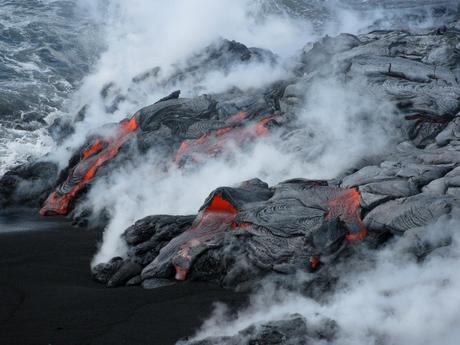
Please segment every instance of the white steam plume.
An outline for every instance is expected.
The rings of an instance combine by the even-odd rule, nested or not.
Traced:
[[[220,37],[234,39],[247,45],[269,49],[280,56],[281,63],[276,67],[265,64],[236,65],[228,72],[212,70],[200,76],[198,88],[196,78],[186,78],[173,88],[183,90],[182,96],[194,96],[198,92],[203,93],[222,92],[234,86],[244,89],[260,87],[288,75],[283,65],[309,41],[315,40],[317,35],[306,20],[281,14],[260,13],[260,2],[247,0],[224,1],[220,0],[182,0],[160,1],[138,0],[130,1],[120,0],[91,2],[87,0],[81,5],[90,7],[94,16],[104,23],[107,48],[73,100],[74,113],[84,104],[88,105],[85,120],[76,124],[76,133],[51,155],[64,167],[70,155],[84,140],[87,135],[105,123],[119,121],[144,106],[152,103],[172,91],[156,83],[133,85],[132,78],[157,66],[161,67],[163,79],[167,78],[174,64],[179,64]],[[287,140],[276,135],[260,142],[249,152],[236,152],[236,158],[229,162],[221,159],[209,163],[192,172],[176,172],[167,177],[155,171],[155,155],[113,172],[106,179],[98,181],[89,195],[89,206],[96,211],[107,209],[112,218],[104,236],[104,243],[94,263],[109,260],[112,256],[124,254],[120,233],[135,220],[150,214],[167,213],[173,214],[194,213],[211,190],[221,185],[230,185],[248,178],[259,177],[272,184],[291,177],[332,178],[363,156],[380,152],[389,140],[388,132],[381,122],[389,117],[394,109],[382,101],[374,102],[373,96],[362,91],[359,85],[345,87],[335,80],[327,80],[310,85],[305,109],[299,118],[304,132]],[[336,19],[330,25],[324,24],[325,33],[334,34],[342,31],[357,32],[383,16],[380,11],[368,11],[364,14],[335,8]],[[114,87],[123,98],[115,111],[109,111],[99,93],[107,83],[113,83]]]
[[[165,174],[155,169],[158,156],[154,151],[148,157],[141,157],[131,165],[125,166],[111,173],[107,179],[98,179],[88,195],[89,203],[83,206],[98,211],[106,209],[112,218],[105,232],[102,246],[93,263],[104,262],[115,256],[121,256],[125,254],[120,234],[137,219],[152,214],[195,214],[208,194],[217,187],[233,185],[247,179],[258,177],[272,185],[289,178],[299,177],[310,178],[333,178],[343,170],[350,167],[365,155],[379,153],[389,142],[390,137],[386,131],[391,124],[392,107],[384,102],[375,102],[372,95],[365,92],[357,81],[352,87],[346,87],[336,80],[332,79],[313,83],[306,104],[301,113],[299,121],[300,134],[286,138],[276,131],[270,136],[258,140],[252,149],[241,151],[235,147],[232,159],[210,159],[204,164],[191,171],[174,170]]]
[[[86,0],[79,2],[79,7],[85,9],[103,26],[105,51],[70,102],[69,113],[74,115],[87,104],[85,120],[76,124],[76,132],[52,152],[50,158],[65,166],[71,154],[85,139],[88,134],[107,122],[117,122],[133,113],[140,108],[154,102],[172,91],[158,84],[132,85],[133,78],[155,67],[162,68],[161,78],[166,80],[174,65],[181,63],[219,38],[225,38],[235,40],[248,46],[269,49],[280,57],[281,63],[295,54],[307,43],[316,40],[323,34],[335,35],[341,32],[357,33],[381,17],[380,11],[369,11],[362,13],[341,9],[331,4],[335,17],[323,25],[322,31],[315,31],[307,18],[293,17],[282,11],[278,13],[263,12],[260,2],[253,0],[170,0],[166,1],[134,0],[95,1]],[[266,83],[274,81],[287,74],[286,70],[279,66],[275,69],[268,63],[248,66],[237,66],[228,73],[209,71],[208,75],[201,76],[200,87],[196,89],[196,80],[188,77],[173,88],[182,90],[182,96],[194,96],[197,90],[202,93],[221,92],[233,86],[243,88],[258,87]],[[123,96],[116,111],[108,111],[99,91],[112,82],[116,93]]]
[[[212,336],[232,336],[248,326],[265,322],[284,319],[297,312],[313,324],[323,317],[335,320],[340,328],[336,338],[327,344],[355,345],[378,344],[402,345],[407,344],[430,345],[438,344],[457,345],[460,334],[460,296],[458,292],[460,285],[460,275],[456,269],[460,258],[460,247],[459,220],[444,220],[430,226],[412,230],[380,251],[368,252],[364,262],[350,262],[337,268],[341,270],[338,290],[324,304],[296,293],[278,290],[268,284],[252,300],[250,307],[238,313],[236,317],[229,317],[224,306],[220,305],[194,338],[198,340]],[[421,243],[427,244],[435,249],[421,263],[414,254],[417,245]],[[319,341],[309,340],[309,344],[324,344],[325,340]],[[299,279],[299,283],[312,278],[304,276]]]
[[[120,121],[144,106],[151,104],[172,91],[151,83],[140,87],[132,84],[133,78],[155,67],[161,67],[161,79],[166,79],[173,69],[173,65],[182,63],[193,54],[201,50],[219,38],[226,38],[242,42],[249,47],[254,46],[270,49],[281,57],[289,57],[313,37],[310,25],[304,21],[292,19],[283,15],[273,15],[259,16],[260,7],[251,0],[235,0],[230,2],[222,0],[176,0],[160,1],[138,0],[129,1],[116,0],[108,2],[99,1],[98,5],[88,4],[95,16],[100,17],[105,26],[106,50],[101,56],[92,73],[86,77],[80,89],[73,98],[72,113],[76,113],[83,105],[87,105],[85,120],[76,124],[76,133],[66,141],[66,145],[52,155],[55,160],[65,165],[72,151],[83,142],[87,134],[105,123]],[[219,71],[210,71],[209,76],[202,76],[199,92],[217,92],[238,85],[244,88],[257,87],[265,83],[277,80],[285,71],[280,67],[276,69],[262,64],[257,66],[251,65],[244,67],[238,67],[223,76]],[[100,91],[109,83],[113,83],[118,93],[124,97],[115,112],[108,112],[100,96]],[[173,87],[182,90],[182,96],[192,96],[196,80],[188,78]]]

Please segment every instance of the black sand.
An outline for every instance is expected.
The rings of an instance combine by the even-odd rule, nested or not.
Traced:
[[[193,334],[212,310],[214,301],[221,301],[235,306],[244,302],[245,295],[224,290],[218,287],[196,282],[187,282],[154,290],[145,290],[138,287],[110,289],[92,281],[89,272],[89,265],[101,233],[74,228],[66,224],[61,224],[57,230],[17,231],[13,233],[0,233],[0,345],[22,345],[49,344],[53,345],[116,344],[134,345],[139,344],[166,345]]]

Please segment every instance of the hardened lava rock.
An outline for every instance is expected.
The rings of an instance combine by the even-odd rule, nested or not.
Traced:
[[[267,322],[265,323],[252,325],[242,330],[233,336],[209,337],[202,340],[188,341],[180,341],[177,345],[214,345],[218,344],[227,345],[239,345],[243,344],[252,345],[296,345],[307,344],[321,341],[326,342],[335,339],[338,328],[337,324],[331,319],[323,318],[315,324],[308,322],[303,316],[296,314],[292,314],[281,320]]]
[[[55,184],[58,177],[58,165],[52,162],[41,161],[37,162],[29,163],[15,168],[5,173],[0,179],[0,208],[5,209],[9,207],[31,207],[36,208],[44,201],[49,193],[50,188]]]
[[[175,91],[151,105],[144,107],[121,122],[104,127],[100,134],[91,136],[74,154],[66,168],[59,173],[55,164],[43,161],[28,164],[10,171],[0,179],[0,206],[7,207],[22,205],[41,206],[41,213],[66,215],[85,198],[85,192],[100,178],[133,159],[152,152],[159,155],[159,170],[166,174],[177,169],[194,168],[217,156],[231,157],[235,147],[246,149],[262,138],[276,134],[278,146],[308,162],[309,158],[320,156],[327,142],[320,149],[311,143],[321,139],[321,134],[313,131],[314,123],[299,121],[305,105],[313,102],[318,82],[333,80],[345,89],[358,87],[372,94],[374,102],[385,105],[387,118],[364,108],[356,120],[350,120],[350,128],[361,123],[362,131],[370,131],[369,122],[381,124],[391,140],[383,152],[359,162],[351,161],[348,169],[329,181],[310,180],[305,176],[270,186],[257,179],[214,190],[195,215],[187,216],[154,215],[135,222],[122,236],[128,247],[127,256],[93,267],[95,279],[111,286],[136,285],[152,288],[166,285],[175,280],[193,279],[211,281],[229,287],[240,287],[271,273],[286,275],[300,270],[317,272],[343,255],[350,255],[348,249],[363,240],[380,242],[443,218],[460,216],[460,67],[460,24],[457,20],[438,27],[401,30],[375,30],[361,35],[341,34],[335,37],[327,36],[305,47],[291,65],[285,79],[263,87],[244,90],[233,88],[227,91],[183,98]],[[269,52],[232,41],[221,40],[192,57],[173,72],[165,82],[160,68],[151,68],[132,80],[133,86],[149,83],[174,91],[178,82],[191,75],[198,84],[208,71],[230,72],[233,67],[262,62],[275,67],[278,58]],[[100,92],[101,102],[113,112],[126,97],[114,83],[109,83]],[[366,145],[373,146],[373,139],[370,135]]]
[[[128,256],[124,264],[131,262],[143,267],[138,282],[150,286],[156,281],[189,279],[212,281],[228,287],[234,287],[254,281],[271,272],[286,274],[298,270],[311,271],[338,253],[350,242],[363,238],[368,231],[361,219],[360,194],[357,188],[342,188],[324,181],[314,181],[299,179],[286,181],[271,188],[259,179],[252,179],[234,187],[221,187],[211,193],[196,216],[155,216],[142,219],[125,231],[124,237],[129,247]],[[94,270],[104,271],[106,266],[102,264]]]

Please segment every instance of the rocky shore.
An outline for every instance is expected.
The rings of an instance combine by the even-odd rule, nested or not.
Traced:
[[[376,250],[396,236],[413,236],[413,249],[422,259],[433,250],[417,236],[419,229],[438,220],[460,217],[460,21],[438,27],[408,31],[379,30],[356,36],[348,34],[325,38],[307,46],[292,63],[288,77],[262,89],[237,90],[182,99],[178,91],[140,110],[124,121],[106,128],[103,135],[93,136],[74,154],[66,169],[60,172],[55,164],[44,160],[19,167],[7,173],[0,181],[0,205],[5,208],[20,204],[41,209],[41,215],[70,214],[77,223],[85,223],[90,216],[104,220],[89,209],[75,208],[95,181],[138,156],[154,151],[161,155],[160,168],[167,174],[176,169],[193,169],[216,157],[231,157],[235,148],[244,150],[259,140],[275,136],[290,154],[307,161],[321,154],[308,149],[313,139],[308,125],[298,119],[302,109],[310,101],[319,82],[327,79],[343,88],[355,88],[372,94],[372,100],[386,105],[387,115],[381,118],[381,110],[372,114],[367,106],[348,126],[370,131],[368,146],[373,146],[372,129],[376,123],[389,135],[384,149],[349,162],[351,166],[333,179],[319,180],[301,176],[271,186],[256,177],[235,186],[226,186],[213,190],[195,215],[155,215],[139,220],[125,231],[121,239],[127,248],[126,253],[92,268],[93,279],[110,287],[138,285],[150,289],[172,285],[176,281],[195,280],[215,283],[226,288],[247,291],[268,274],[289,286],[289,277],[299,272],[311,272],[322,279],[312,279],[304,293],[318,299],[313,291],[334,289],[335,273],[330,268],[369,249]],[[307,320],[293,314],[289,319],[245,330],[236,337],[203,340],[195,344],[240,344],[243,338],[251,344],[298,344],[303,339],[332,340],[338,326],[331,319],[324,320],[320,328],[310,328]],[[247,47],[240,43],[223,40],[193,58],[188,66],[163,83],[170,86],[185,73],[200,75],[200,70],[212,66],[223,70],[234,63],[277,63],[277,56],[267,51]],[[132,82],[139,83],[156,76],[153,70]],[[61,133],[72,130],[71,126],[60,127],[57,123],[54,130]],[[111,96],[115,106],[123,94]],[[111,88],[109,84],[100,97],[106,97]],[[362,102],[370,102],[363,93]]]

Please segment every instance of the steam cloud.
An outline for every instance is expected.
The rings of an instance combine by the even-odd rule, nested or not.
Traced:
[[[229,2],[210,0],[152,2],[145,0],[126,1],[120,0],[108,3],[85,1],[79,5],[90,9],[93,16],[104,25],[106,50],[101,56],[92,73],[86,77],[70,106],[74,114],[85,104],[85,118],[75,124],[75,132],[49,156],[64,167],[72,152],[95,130],[108,122],[117,122],[144,106],[153,103],[175,89],[182,89],[182,96],[193,96],[200,93],[222,92],[234,87],[247,90],[289,77],[289,70],[293,57],[306,43],[317,39],[320,34],[336,34],[344,29],[355,33],[382,16],[379,11],[368,12],[365,17],[358,13],[330,8],[336,12],[336,18],[323,25],[320,33],[303,19],[291,17],[284,13],[264,12],[259,1],[239,0]],[[307,101],[303,113],[299,115],[300,134],[289,138],[281,138],[277,133],[259,142],[248,152],[237,151],[231,160],[220,159],[207,163],[193,171],[175,171],[166,175],[155,167],[161,153],[155,152],[111,173],[107,178],[97,180],[83,207],[89,207],[97,212],[107,210],[111,218],[101,247],[92,264],[105,261],[116,255],[124,256],[123,243],[120,238],[122,231],[134,221],[149,214],[180,214],[195,213],[207,194],[218,186],[229,185],[257,176],[272,184],[291,177],[333,178],[365,155],[379,153],[391,140],[390,133],[392,108],[386,103],[379,101],[357,81],[355,86],[345,88],[340,81],[329,79],[314,82],[307,86]],[[163,83],[178,66],[184,66],[188,58],[220,37],[235,39],[247,45],[268,49],[279,55],[277,66],[267,62],[233,65],[228,71],[210,70],[199,76],[188,76],[172,85]],[[160,67],[158,80],[150,83],[134,83],[132,79],[155,67]],[[107,103],[118,100],[114,108]],[[106,97],[101,97],[100,90],[105,90]]]
[[[306,43],[314,41],[324,34],[334,35],[343,32],[356,33],[370,25],[375,20],[381,17],[380,11],[368,11],[365,15],[342,9],[331,3],[327,6],[335,13],[335,17],[321,26],[321,30],[315,28],[304,18],[293,17],[283,11],[275,13],[267,11],[260,1],[250,0],[237,0],[230,2],[222,0],[185,0],[159,1],[137,0],[133,1],[117,0],[108,2],[83,0],[78,6],[92,15],[95,21],[101,23],[105,49],[91,73],[84,79],[81,86],[68,105],[68,114],[76,114],[85,104],[86,114],[84,120],[77,123],[75,134],[66,140],[65,145],[56,146],[49,157],[64,167],[73,151],[82,144],[88,134],[108,122],[117,122],[144,106],[152,103],[173,91],[171,84],[165,89],[161,83],[133,84],[133,79],[157,66],[161,68],[160,81],[168,80],[175,67],[183,65],[187,59],[219,38],[233,39],[246,45],[270,50],[280,57],[280,62],[276,68],[268,64],[236,66],[228,73],[212,70],[200,76],[200,80],[188,76],[173,87],[182,90],[182,97],[193,96],[200,93],[222,92],[234,86],[244,89],[261,86],[287,76],[287,71],[283,67]],[[111,84],[110,91],[123,96],[115,111],[108,111],[106,102],[100,97],[100,91]]]
[[[375,19],[377,11],[365,20],[356,20],[358,15],[341,10],[339,20],[323,26],[323,32],[314,31],[304,18],[293,18],[284,13],[265,12],[259,2],[246,0],[227,2],[210,0],[154,2],[143,0],[128,2],[119,0],[109,4],[84,2],[81,6],[90,6],[92,14],[104,24],[107,47],[92,73],[84,81],[71,106],[74,114],[86,103],[86,117],[77,123],[75,133],[52,153],[52,158],[64,166],[75,148],[82,144],[86,136],[105,123],[119,121],[144,106],[152,103],[175,89],[181,89],[184,97],[203,93],[222,92],[234,87],[247,90],[289,77],[289,66],[293,63],[292,58],[307,42],[316,40],[324,31],[333,34],[342,31],[341,26],[355,33]],[[174,171],[167,176],[155,167],[161,153],[155,152],[111,173],[106,179],[99,179],[93,187],[84,206],[97,211],[107,210],[111,218],[101,247],[92,264],[97,264],[117,255],[124,256],[124,245],[120,238],[122,231],[134,221],[149,214],[180,214],[195,213],[208,193],[217,186],[230,185],[257,176],[272,184],[291,177],[332,178],[364,155],[380,151],[388,142],[387,129],[379,119],[387,119],[393,110],[385,103],[375,109],[372,95],[365,99],[358,84],[355,90],[343,87],[339,81],[331,79],[310,85],[308,101],[298,123],[309,135],[282,139],[276,134],[259,142],[248,152],[236,151],[231,160],[220,159],[207,163],[193,171]],[[221,37],[234,39],[247,45],[268,49],[278,54],[277,66],[267,62],[233,65],[229,71],[211,70],[199,76],[189,76],[172,86],[159,83],[133,83],[133,78],[155,67],[160,67],[160,80],[167,80],[176,66],[183,66],[189,57]],[[116,109],[108,110],[107,102],[98,93],[108,85],[111,100],[122,94]],[[354,121],[367,116],[372,112],[374,116],[367,122]],[[350,123],[363,123],[356,126],[350,127]]]
[[[253,297],[249,308],[230,318],[224,305],[220,305],[215,309],[214,316],[206,322],[196,336],[196,340],[211,336],[230,336],[251,325],[255,325],[269,321],[286,319],[288,315],[297,313],[303,316],[312,324],[325,317],[335,320],[340,330],[336,339],[328,344],[358,345],[363,344],[422,344],[443,344],[450,345],[457,344],[460,331],[458,326],[460,322],[460,298],[458,294],[460,283],[460,276],[455,269],[459,259],[460,249],[459,221],[443,219],[430,226],[411,230],[402,237],[392,242],[384,250],[362,253],[366,260],[351,262],[335,267],[341,276],[335,293],[325,301],[319,302],[296,293],[278,290],[268,282],[264,282],[264,289]],[[298,285],[313,278],[308,276],[297,277]],[[425,248],[426,258],[420,262],[421,248]]]
[[[210,160],[193,170],[173,170],[165,173],[155,168],[161,154],[152,151],[148,158],[144,156],[130,165],[115,171],[106,179],[99,179],[91,190],[89,196],[90,205],[82,205],[98,211],[107,210],[111,217],[101,248],[93,263],[105,262],[117,255],[124,256],[123,243],[119,235],[136,220],[151,214],[194,214],[210,191],[220,186],[235,185],[243,180],[258,177],[273,185],[283,180],[300,176],[311,178],[334,178],[345,169],[349,168],[363,156],[380,152],[390,143],[391,136],[387,134],[391,121],[392,107],[384,102],[380,102],[377,108],[371,94],[363,97],[364,92],[358,81],[355,87],[345,88],[338,80],[330,80],[313,82],[307,102],[300,117],[300,134],[285,138],[276,133],[270,136],[259,140],[250,150],[242,151],[235,148],[231,158],[225,157]]]
[[[182,89],[182,96],[226,91],[234,86],[247,91],[288,77],[293,57],[309,42],[326,33],[333,35],[342,32],[355,33],[379,20],[381,28],[386,26],[382,11],[369,11],[365,15],[330,7],[337,17],[324,25],[320,32],[303,19],[280,13],[262,12],[261,2],[246,0],[177,0],[163,1],[133,0],[95,1],[86,0],[79,3],[104,25],[105,50],[91,74],[86,77],[69,105],[69,112],[74,114],[86,104],[85,118],[76,124],[75,133],[51,154],[50,158],[65,166],[72,152],[84,141],[86,136],[108,122],[117,122],[144,106],[153,103],[175,89]],[[151,214],[194,214],[210,191],[220,186],[232,185],[257,176],[272,185],[293,177],[326,179],[335,177],[367,156],[381,153],[392,141],[394,108],[367,89],[366,84],[357,79],[347,84],[333,78],[313,79],[300,96],[306,100],[297,120],[298,130],[287,137],[275,131],[243,152],[235,147],[233,155],[210,160],[192,170],[171,169],[166,174],[159,166],[161,152],[152,151],[111,172],[107,177],[96,180],[81,208],[88,208],[98,212],[107,211],[110,217],[101,246],[92,263],[94,265],[126,253],[120,234],[136,220]],[[460,235],[454,231],[460,226],[458,221],[444,220],[428,227],[414,230],[377,252],[364,252],[365,260],[335,266],[340,279],[336,292],[323,301],[316,301],[293,291],[277,290],[273,282],[264,281],[263,289],[253,296],[250,306],[233,318],[221,304],[194,338],[201,339],[212,336],[231,336],[251,325],[284,318],[296,312],[314,324],[321,316],[335,320],[340,328],[337,343],[345,345],[372,344],[457,344],[460,336],[460,300],[459,293],[460,277],[455,270],[460,252]],[[158,82],[134,84],[133,78],[160,66],[159,81],[167,80],[177,66],[184,66],[188,58],[221,37],[273,51],[279,57],[276,67],[267,62],[233,65],[229,71],[211,70],[199,76],[187,76],[173,85]],[[418,262],[408,236],[416,236],[429,247],[443,246],[442,250],[430,252],[424,262]],[[293,278],[299,286],[313,277],[305,274]],[[108,109],[108,103],[122,95],[115,109]],[[101,97],[100,91],[105,88],[109,91],[108,100]],[[428,27],[434,23],[430,21],[421,24]]]

